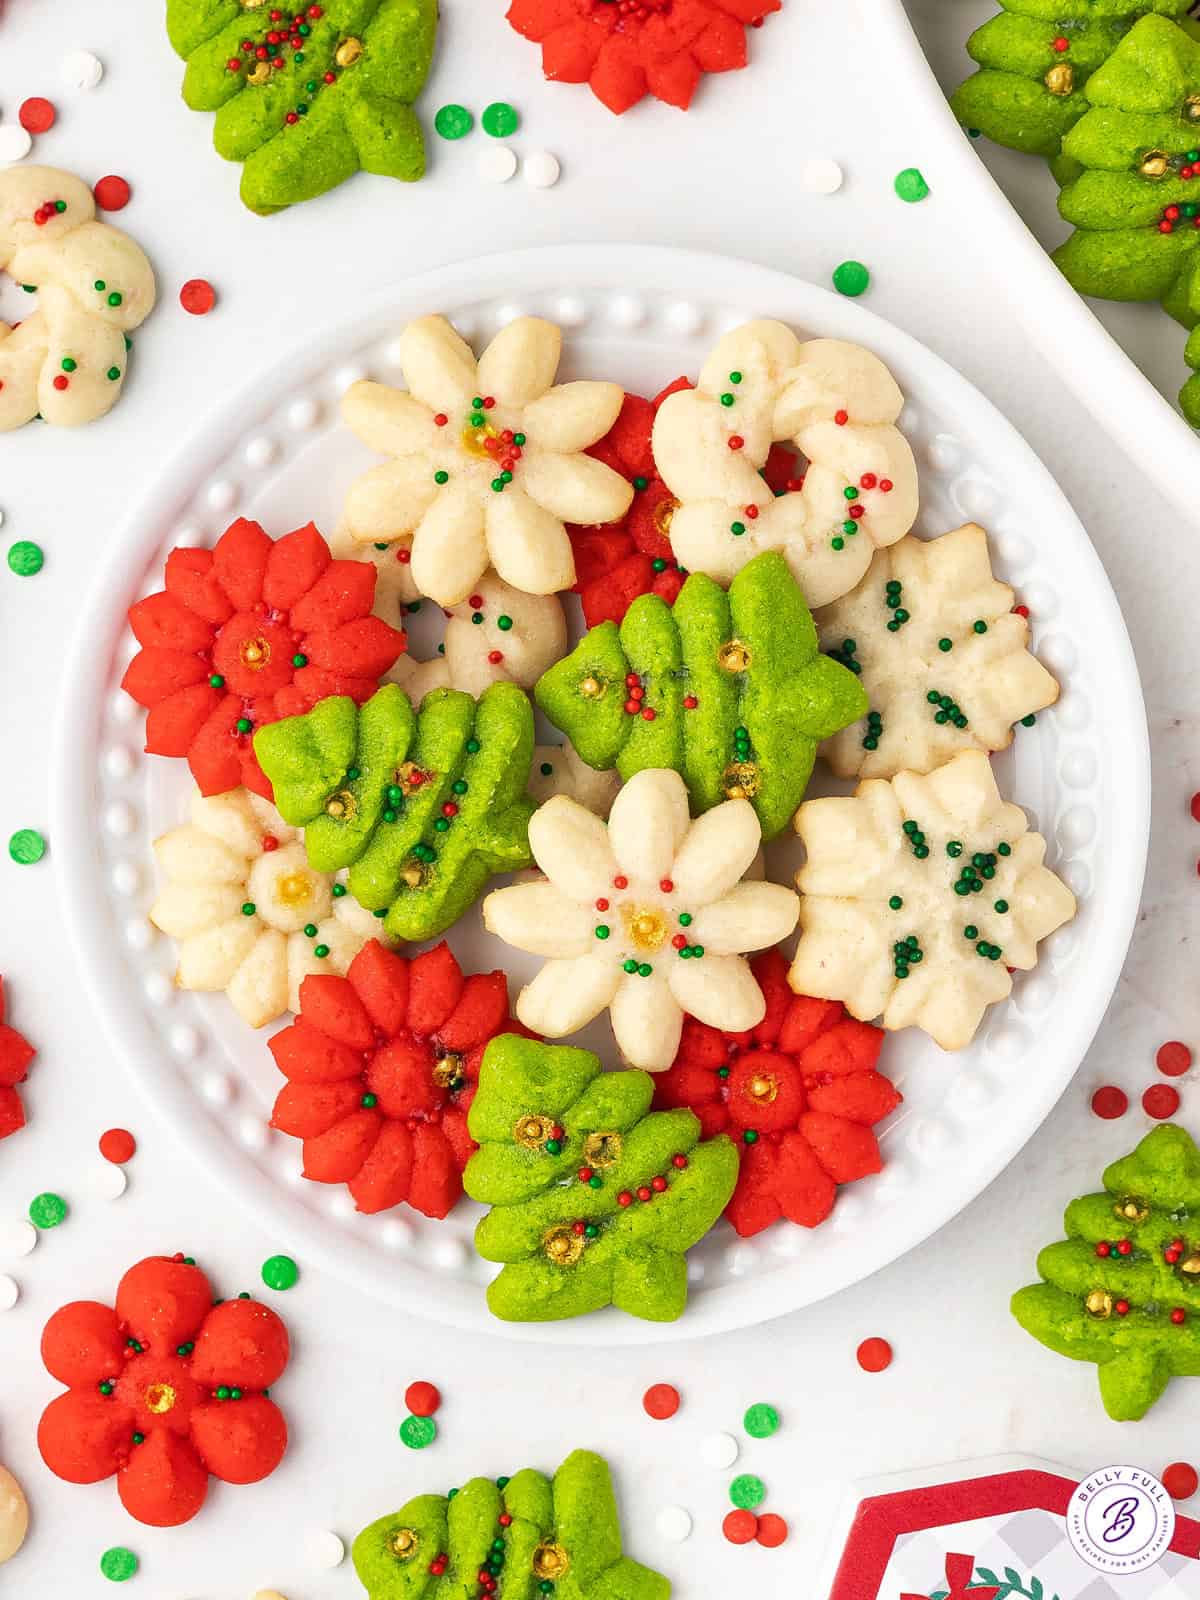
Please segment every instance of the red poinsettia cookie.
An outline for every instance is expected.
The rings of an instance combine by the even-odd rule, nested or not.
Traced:
[[[68,1388],[45,1409],[38,1428],[38,1446],[49,1469],[65,1481],[87,1485],[115,1475],[120,1499],[133,1518],[148,1525],[170,1527],[190,1520],[203,1506],[210,1474],[232,1484],[251,1484],[268,1476],[281,1461],[288,1440],[285,1418],[266,1392],[285,1371],[290,1351],[287,1329],[275,1312],[248,1297],[215,1303],[207,1276],[187,1257],[149,1257],[128,1270],[118,1286],[115,1309],[94,1301],[79,1301],[61,1307],[48,1321],[40,1344],[44,1366]]]
[[[371,563],[336,559],[312,523],[274,541],[258,523],[242,518],[228,528],[212,550],[176,547],[166,559],[165,588],[132,605],[128,619],[140,647],[123,677],[123,688],[147,709],[146,748],[149,753],[186,757],[202,795],[219,794],[243,785],[269,800],[274,797],[252,749],[255,728],[307,710],[323,697],[339,694],[366,701],[406,647],[406,635],[372,614],[377,573]]]
[[[671,1069],[656,1079],[655,1105],[661,1108],[690,1107],[700,1119],[705,1137],[728,1132],[742,1154],[739,1179],[726,1213],[739,1235],[750,1236],[782,1218],[807,1227],[817,1227],[833,1210],[838,1186],[881,1171],[882,1159],[873,1127],[901,1103],[901,1095],[875,1067],[884,1036],[882,1029],[850,1018],[841,1004],[793,994],[787,984],[787,961],[777,948],[755,958],[751,965],[768,1004],[760,1026],[744,1034],[725,1034],[690,1017],[685,1020],[679,1052]]]
[[[0,1140],[16,1132],[25,1125],[24,1110],[15,1086],[26,1079],[29,1064],[36,1052],[26,1039],[5,1021],[5,998],[3,981],[0,977]]]

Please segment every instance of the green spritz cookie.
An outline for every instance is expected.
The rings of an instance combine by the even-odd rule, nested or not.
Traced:
[[[1172,1377],[1200,1376],[1200,1152],[1183,1128],[1165,1123],[1148,1134],[1133,1153],[1109,1166],[1102,1176],[1106,1191],[1072,1200],[1065,1214],[1066,1239],[1043,1248],[1036,1263],[1043,1282],[1018,1290],[1011,1308],[1019,1324],[1052,1351],[1098,1365],[1101,1396],[1108,1415],[1118,1421],[1141,1419],[1161,1395]]]
[[[600,1456],[578,1449],[562,1465],[551,1480],[531,1468],[497,1480],[476,1477],[450,1495],[422,1495],[365,1528],[354,1541],[351,1559],[370,1600],[452,1600],[478,1593],[481,1572],[495,1576],[499,1593],[513,1600],[534,1600],[557,1594],[561,1600],[669,1600],[671,1586],[664,1577],[623,1555],[620,1523],[608,1467]]]
[[[412,108],[430,68],[437,24],[437,0],[323,0],[323,4],[287,9],[285,22],[274,21],[269,5],[240,0],[167,0],[167,30],[174,49],[187,63],[182,96],[191,109],[217,112],[213,143],[222,157],[245,163],[240,191],[247,207],[264,215],[328,191],[361,170],[410,182],[424,176],[425,156],[422,132]]]
[[[671,768],[685,779],[693,812],[704,812],[727,798],[749,798],[757,813],[765,841],[780,834],[804,797],[818,742],[867,714],[867,696],[854,674],[819,651],[817,632],[801,591],[781,553],[769,551],[755,557],[734,577],[728,593],[705,574],[690,575],[671,608],[655,594],[636,598],[619,626],[610,620],[591,630],[571,654],[544,673],[534,691],[539,708],[572,742],[584,761],[600,771],[616,766],[625,781],[644,768]],[[643,690],[642,698],[631,701],[628,680],[633,674]]]
[[[431,939],[453,924],[475,902],[489,876],[529,866],[528,823],[534,804],[525,792],[534,750],[533,713],[527,696],[513,683],[492,684],[478,699],[460,691],[439,688],[426,695],[418,713],[400,687],[386,683],[360,708],[348,697],[327,697],[307,713],[261,727],[254,736],[254,750],[274,789],[275,803],[287,822],[305,829],[304,843],[311,866],[325,873],[349,867],[348,890],[368,910],[383,912],[387,934],[411,942]]]
[[[724,1135],[702,1143],[699,1120],[688,1109],[649,1112],[654,1090],[652,1077],[640,1071],[604,1072],[591,1052],[503,1034],[486,1046],[468,1129],[480,1147],[467,1164],[463,1185],[468,1196],[492,1208],[476,1228],[475,1245],[483,1259],[506,1264],[488,1290],[489,1308],[508,1322],[566,1319],[611,1305],[646,1320],[673,1321],[684,1312],[687,1297],[686,1252],[709,1231],[731,1196],[738,1172],[738,1151]]]

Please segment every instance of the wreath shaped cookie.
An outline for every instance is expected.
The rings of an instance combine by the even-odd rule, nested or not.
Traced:
[[[671,545],[680,564],[728,584],[751,558],[766,549],[782,550],[811,607],[826,605],[858,584],[876,549],[894,543],[911,529],[918,510],[917,472],[910,446],[895,426],[904,398],[887,367],[866,349],[833,339],[802,342],[782,323],[762,320],[744,324],[723,337],[705,363],[697,388],[669,395],[658,411],[653,430],[653,451],[660,475],[679,503],[670,525]],[[799,488],[776,495],[761,476],[773,442],[791,440],[809,463]]]
[[[69,172],[42,166],[17,166],[0,173],[0,268],[38,297],[37,308],[27,319],[11,326],[0,321],[0,432],[17,428],[39,416],[53,425],[77,426],[107,414],[121,394],[127,366],[128,335],[142,323],[155,305],[156,289],[154,273],[142,249],[122,231],[96,219],[93,195],[85,183]]]

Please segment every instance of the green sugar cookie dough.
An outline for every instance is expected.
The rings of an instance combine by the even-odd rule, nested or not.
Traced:
[[[54,1192],[44,1192],[35,1197],[29,1207],[29,1218],[39,1230],[46,1230],[57,1227],[65,1220],[68,1210],[66,1202]]]
[[[533,1600],[559,1593],[564,1600],[669,1600],[671,1587],[666,1578],[623,1555],[620,1523],[608,1466],[599,1455],[577,1449],[550,1479],[532,1468],[494,1479],[479,1477],[446,1494],[423,1494],[362,1530],[353,1542],[352,1561],[369,1600],[426,1600],[476,1593],[476,1574],[489,1573],[499,1581],[499,1592]]]
[[[7,553],[7,560],[10,570],[17,576],[33,576],[40,572],[44,564],[44,553],[39,545],[32,541],[22,540],[12,544]]]
[[[761,1439],[769,1437],[780,1428],[780,1415],[776,1408],[766,1403],[757,1403],[748,1408],[744,1415],[743,1425],[748,1435],[754,1438]]]
[[[917,203],[927,198],[930,192],[929,186],[919,168],[905,168],[897,174],[893,183],[894,191],[900,199],[908,203]]]
[[[732,1504],[739,1509],[753,1510],[762,1504],[766,1496],[766,1487],[762,1479],[752,1474],[743,1474],[735,1478],[730,1485],[729,1493]]]
[[[8,849],[11,859],[18,864],[35,864],[43,858],[46,850],[46,840],[36,829],[26,828],[17,831],[10,837]]]
[[[100,1558],[100,1573],[108,1580],[119,1583],[127,1581],[138,1572],[139,1560],[135,1553],[128,1548],[118,1546],[106,1550]]]
[[[864,293],[870,282],[870,274],[868,268],[861,262],[854,260],[845,260],[834,269],[832,276],[833,285],[838,292],[847,297],[857,297]]]
[[[407,1447],[414,1450],[421,1450],[433,1443],[437,1435],[437,1425],[433,1417],[420,1417],[409,1414],[401,1424],[398,1431],[402,1443]]]
[[[505,102],[494,102],[487,106],[481,116],[481,124],[488,135],[495,138],[507,138],[516,132],[519,125],[519,116],[514,107]]]
[[[448,103],[437,110],[434,121],[436,131],[444,140],[455,141],[467,136],[474,124],[474,117],[468,108],[455,103]]]

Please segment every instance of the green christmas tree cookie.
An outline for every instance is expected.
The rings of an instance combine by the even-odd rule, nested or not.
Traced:
[[[752,559],[734,578],[727,593],[709,577],[695,573],[686,580],[672,608],[656,595],[641,595],[629,608],[621,625],[606,621],[586,634],[574,651],[544,674],[534,690],[539,707],[568,737],[583,760],[598,770],[616,767],[625,781],[645,768],[671,768],[685,779],[693,812],[704,812],[726,799],[749,798],[758,816],[765,841],[777,836],[790,821],[804,795],[818,743],[867,714],[866,695],[854,674],[821,653],[812,616],[782,554],[770,550]]]
[[[424,140],[412,107],[431,65],[438,13],[437,0],[325,0],[277,7],[266,0],[167,0],[167,29],[173,47],[187,62],[182,94],[190,108],[217,112],[213,144],[224,158],[244,162],[241,195],[249,209],[264,215],[328,191],[361,169],[411,182],[424,174]]]
[[[255,754],[273,786],[276,806],[287,822],[303,828],[309,864],[324,872],[349,867],[349,891],[365,907],[383,915],[384,930],[393,937],[413,942],[432,938],[453,924],[477,898],[490,875],[529,866],[528,821],[535,806],[525,791],[533,750],[533,715],[528,699],[515,684],[498,682],[477,700],[464,692],[441,688],[425,696],[418,714],[401,688],[386,683],[360,708],[348,697],[327,697],[307,713],[261,727],[255,735]]]
[[[493,1314],[508,1321],[561,1320],[612,1305],[646,1320],[672,1321],[684,1312],[687,1294],[686,1252],[710,1230],[731,1196],[738,1174],[737,1150],[725,1136],[702,1142],[699,1120],[688,1109],[650,1113],[654,1081],[642,1071],[602,1072],[597,1057],[581,1049],[548,1045],[516,1035],[502,1035],[487,1046],[467,1124],[480,1147],[466,1167],[464,1186],[468,1196],[493,1208],[478,1224],[475,1243],[482,1258],[506,1264],[487,1292]]]
[[[1119,1421],[1140,1419],[1161,1395],[1172,1377],[1200,1376],[1200,1152],[1184,1129],[1167,1123],[1148,1133],[1133,1153],[1110,1166],[1103,1175],[1106,1192],[1072,1200],[1065,1213],[1066,1240],[1049,1245],[1038,1254],[1038,1270],[1045,1281],[1018,1291],[1011,1310],[1023,1328],[1056,1353],[1098,1364],[1101,1398],[1110,1417]]]
[[[566,1459],[551,1480],[531,1468],[496,1480],[477,1478],[447,1495],[422,1495],[362,1530],[354,1541],[351,1559],[370,1600],[485,1600],[484,1574],[496,1580],[495,1592],[505,1600],[538,1600],[547,1595],[562,1600],[668,1600],[672,1589],[667,1579],[623,1555],[620,1523],[608,1466],[601,1456],[579,1449]]]

